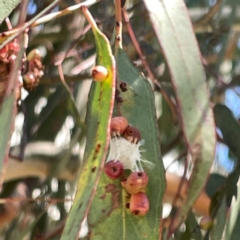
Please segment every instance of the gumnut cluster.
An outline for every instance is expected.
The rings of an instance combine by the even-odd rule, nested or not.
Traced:
[[[149,201],[147,196],[145,192],[148,182],[148,175],[144,172],[132,172],[128,177],[128,178],[121,181],[121,184],[126,191],[127,193],[131,195],[130,199],[130,203],[127,206],[132,214],[138,216],[142,216],[146,215],[149,209]]]
[[[43,75],[44,74],[43,69],[44,71],[44,67],[42,64],[42,59],[40,53],[41,52],[37,49],[33,49],[27,56],[27,60],[28,64],[27,65],[27,70],[25,74],[23,76],[24,83],[24,87],[26,90],[31,91],[35,89],[39,84],[40,79]]]
[[[20,49],[18,41],[16,39],[11,42],[7,44],[7,45],[0,49],[0,103],[2,103],[4,97],[8,87],[10,74],[11,69],[13,66],[17,57],[18,52],[19,54]],[[19,89],[22,85],[22,83],[20,79],[18,83],[17,84],[19,85]],[[19,96],[16,97],[19,98]]]
[[[20,100],[21,96],[21,91],[22,85],[26,90],[30,91],[34,89],[38,86],[39,80],[43,75],[43,70],[44,68],[42,64],[40,55],[39,50],[35,49],[30,52],[26,59],[25,53],[22,59],[22,63],[18,72],[18,76],[15,77],[17,78],[16,85],[16,101]],[[13,67],[16,61],[18,53],[20,52],[20,48],[18,40],[14,39],[13,41],[7,44],[7,45],[0,49],[0,103],[2,102],[6,92],[9,84],[10,74]]]
[[[147,196],[145,192],[149,179],[147,173],[143,171],[142,162],[150,164],[151,163],[143,159],[141,155],[142,150],[140,148],[144,142],[141,138],[141,134],[139,130],[134,126],[130,126],[126,118],[120,116],[112,118],[110,127],[111,133],[110,149],[106,163],[104,167],[104,171],[107,176],[112,179],[117,179],[121,178],[121,185],[130,197],[130,202],[126,206],[130,211],[134,215],[138,216],[142,216],[146,215],[149,209],[149,201]],[[131,174],[126,178],[124,176],[124,172],[125,168],[131,170]]]

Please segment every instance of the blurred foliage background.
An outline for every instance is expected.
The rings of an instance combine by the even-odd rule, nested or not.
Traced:
[[[84,122],[89,89],[91,84],[91,70],[95,63],[96,51],[92,32],[88,23],[79,10],[30,29],[27,53],[36,48],[41,52],[44,74],[35,90],[22,92],[22,99],[17,111],[8,162],[5,172],[3,187],[1,194],[0,217],[1,239],[59,239],[75,192],[75,183],[83,157],[85,142],[85,129]],[[212,105],[224,104],[214,109],[218,140],[214,162],[202,201],[208,205],[202,211],[197,205],[186,221],[174,236],[174,239],[217,239],[213,232],[225,228],[226,208],[230,206],[232,197],[236,192],[236,185],[239,175],[239,152],[238,147],[240,140],[239,130],[240,106],[240,6],[237,0],[185,0],[186,4],[200,48]],[[167,172],[174,173],[166,181],[171,181],[165,197],[164,214],[166,228],[176,208],[171,205],[175,197],[181,176],[187,177],[188,161],[188,150],[185,144],[169,70],[149,19],[147,11],[142,1],[127,0],[123,12],[123,48],[130,59],[151,82],[155,98],[157,117],[161,138],[161,148],[163,159]],[[115,9],[113,0],[102,0],[89,8],[100,29],[111,39],[114,29]],[[30,20],[49,5],[53,1],[29,0],[27,6],[26,21]],[[79,115],[77,115],[72,106],[69,93],[61,82],[58,69],[61,62],[65,79],[74,98]],[[22,1],[10,14],[9,19],[13,27],[17,25],[19,15],[25,1]],[[76,4],[74,0],[63,0],[50,12],[55,12]],[[207,227],[200,231],[201,216],[207,217]],[[4,20],[0,26],[0,33],[8,30],[8,24]],[[131,36],[133,30],[137,41],[134,42]],[[168,97],[168,102],[162,95],[163,91]],[[171,186],[176,189],[171,195]],[[212,224],[214,219],[218,219],[217,223]],[[140,56],[137,47],[142,51]]]

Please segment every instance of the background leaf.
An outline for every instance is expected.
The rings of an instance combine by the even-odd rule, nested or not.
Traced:
[[[174,88],[177,96],[178,106],[180,110],[181,122],[187,145],[195,160],[195,164],[188,191],[187,200],[179,211],[170,231],[174,231],[178,227],[185,217],[202,189],[204,185],[214,157],[215,147],[215,132],[213,116],[209,100],[209,94],[205,80],[205,73],[201,62],[201,58],[194,33],[192,29],[191,23],[185,7],[184,1],[180,0],[169,1],[165,0],[161,1],[156,0],[150,1],[144,1],[149,13],[150,19],[159,42],[163,50],[171,75]]]
[[[10,14],[16,7],[21,1],[22,0],[10,0],[4,1],[6,0],[0,0],[0,24],[2,23],[4,19],[10,15]]]
[[[240,222],[240,194],[238,194],[237,198],[233,201],[230,215],[227,221],[227,222],[224,235],[224,239],[227,240],[236,240],[239,238],[240,230],[238,226],[239,226]],[[238,184],[238,193],[240,193],[240,184]]]

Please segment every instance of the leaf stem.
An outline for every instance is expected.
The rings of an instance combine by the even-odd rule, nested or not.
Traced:
[[[122,15],[121,0],[115,0],[115,14],[116,16],[115,21],[116,19],[115,26],[115,34],[116,32],[115,41],[115,50],[116,52],[118,48],[122,48]]]

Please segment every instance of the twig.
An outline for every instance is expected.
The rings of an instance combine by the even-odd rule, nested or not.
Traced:
[[[222,0],[218,0],[213,7],[209,10],[207,14],[203,16],[194,23],[193,24],[194,28],[200,27],[200,26],[204,25],[210,21],[218,11],[220,8]]]
[[[8,17],[5,19],[5,21],[9,30],[11,30],[13,28],[11,23]]]
[[[19,9],[20,9],[20,12],[18,20],[18,26],[21,26],[26,21],[27,9],[28,5],[28,1],[21,1]]]
[[[36,201],[42,202],[46,202],[52,204],[60,202],[73,202],[73,199],[71,198],[66,198],[62,199],[58,198],[50,198],[52,199],[40,197],[34,198],[18,197],[12,197],[10,198],[0,198],[0,204],[10,203],[19,202],[38,202]]]
[[[59,0],[56,0],[52,3],[46,8],[36,16],[28,22],[26,23],[21,27],[15,28],[9,31],[1,33],[0,36],[0,37],[2,44],[0,45],[0,49],[2,48],[10,42],[24,31],[28,28],[39,18],[53,8],[58,4]]]
[[[163,156],[169,152],[178,144],[181,139],[180,139],[183,135],[183,133],[181,129],[179,132],[178,130],[178,132],[173,140],[170,141],[168,145],[164,148],[161,148],[161,150],[162,156]]]
[[[116,14],[115,21],[116,19],[115,26],[115,30],[116,34],[115,41],[115,54],[117,51],[117,49],[122,48],[122,15],[121,0],[115,0],[115,16]]]
[[[76,51],[72,51],[74,50],[73,49],[77,44],[79,41],[80,37],[81,37],[87,33],[91,28],[90,24],[88,24],[82,31],[79,36],[75,39],[71,45],[64,53],[60,54],[57,55],[54,60],[54,64],[57,65],[61,64],[65,58],[73,55],[73,52],[75,52],[75,56],[76,55]],[[91,49],[92,46],[88,46],[88,48],[85,48],[84,51],[89,50],[87,49]],[[81,52],[83,51],[78,51]]]
[[[82,121],[75,103],[75,101],[72,94],[70,89],[68,85],[65,80],[61,64],[59,64],[58,67],[59,75],[62,82],[62,83],[67,91],[69,95],[70,100],[72,104],[72,108],[74,119],[76,122],[79,128],[82,130],[79,137],[80,139],[82,138],[84,133],[85,133],[85,125]]]
[[[0,44],[0,49],[2,48],[10,42],[26,29],[30,27],[30,28],[43,24],[52,20],[66,15],[71,13],[76,10],[80,9],[83,6],[90,6],[98,2],[100,0],[89,0],[67,8],[61,11],[57,12],[51,13],[43,17],[42,16],[57,5],[60,1],[61,0],[56,0],[52,3],[45,9],[32,19],[23,25],[23,26],[15,28],[9,31],[1,33],[0,36],[0,42],[2,42],[1,46]]]
[[[187,155],[187,151],[185,150],[183,150],[180,154],[175,157],[170,164],[166,167],[166,171],[171,167],[173,163],[174,163],[183,157]]]
[[[62,82],[59,75],[47,76],[44,75],[41,79],[40,82],[40,84],[58,84],[62,83]],[[71,76],[73,75],[69,76],[70,75],[65,76],[65,81],[68,83],[73,82],[82,81],[88,79],[92,78],[91,77],[90,74],[80,74],[82,75],[77,75]]]
[[[183,191],[182,192],[184,185],[185,181],[188,167],[188,161],[186,157],[185,161],[184,172],[182,176],[179,184],[178,189],[173,201],[172,205],[175,206],[179,198],[181,199],[182,198],[181,194]],[[171,220],[169,227],[169,229],[172,229],[172,227],[174,223],[175,218],[177,217],[179,217],[175,214]]]
[[[174,123],[177,123],[178,121],[178,115],[177,113],[175,104],[172,101],[170,97],[167,93],[168,92],[164,91],[163,87],[155,78],[149,66],[146,61],[145,57],[144,57],[141,49],[135,36],[134,32],[130,23],[129,18],[127,12],[125,8],[122,9],[123,13],[124,19],[126,23],[128,31],[134,46],[141,60],[143,65],[147,72],[150,79],[153,83],[154,84],[156,89],[159,89],[160,92],[168,104],[171,110],[173,118]]]

